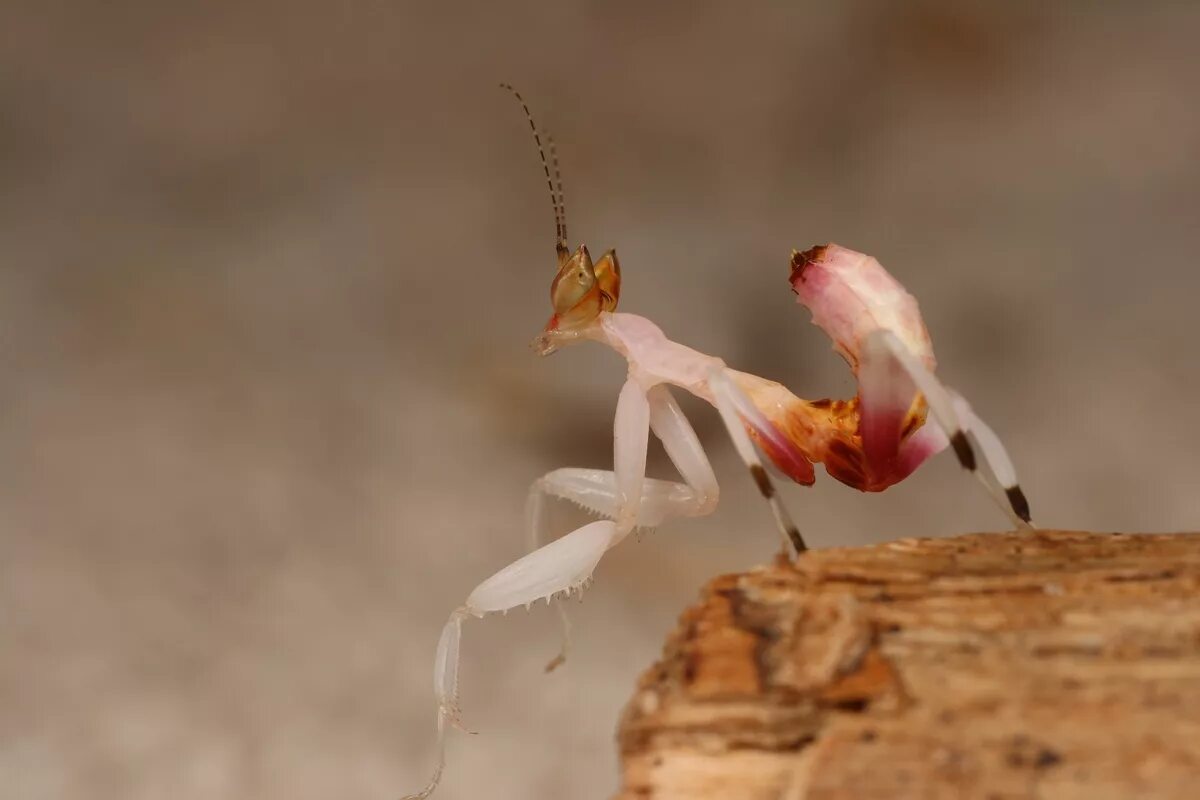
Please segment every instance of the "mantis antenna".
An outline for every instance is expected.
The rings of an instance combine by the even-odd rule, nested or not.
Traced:
[[[518,90],[508,83],[501,83],[500,87],[510,92],[520,104],[529,123],[540,157],[551,198],[555,216],[556,236],[556,250],[561,260],[567,253],[565,210],[562,201],[562,183],[554,141],[547,135],[558,181],[558,191],[556,195],[554,182],[552,181],[550,169],[542,143],[540,134],[528,105]]]
[[[555,141],[547,132],[547,138],[557,186],[557,195],[558,211],[561,222],[561,234],[564,245],[569,241],[567,229],[567,225],[565,209],[565,198],[563,189],[563,185]]]

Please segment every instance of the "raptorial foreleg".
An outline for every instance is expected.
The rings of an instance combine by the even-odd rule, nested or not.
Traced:
[[[422,791],[405,799],[425,798],[435,789],[443,771],[445,727],[449,724],[459,726],[459,711],[457,679],[462,621],[470,616],[481,617],[489,613],[500,612],[582,590],[605,551],[623,539],[635,526],[644,481],[650,418],[649,403],[645,392],[634,380],[628,380],[620,393],[614,427],[615,519],[590,523],[528,554],[502,569],[476,587],[463,605],[452,613],[440,638],[435,661],[434,685],[438,703],[437,740],[438,761],[432,779]]]
[[[692,427],[666,386],[658,384],[647,392],[650,427],[662,442],[669,457],[685,483],[648,478],[644,480],[636,516],[636,527],[653,528],[671,519],[707,515],[716,507],[719,489],[710,463]],[[547,474],[532,484],[527,505],[527,520],[531,550],[542,546],[549,538],[550,532],[545,523],[545,500],[551,496],[568,500],[598,515],[615,519],[618,513],[619,495],[615,471],[578,468],[563,468]],[[570,646],[570,621],[563,602],[556,602],[562,630],[562,643],[559,654],[546,665],[547,672],[564,662]]]

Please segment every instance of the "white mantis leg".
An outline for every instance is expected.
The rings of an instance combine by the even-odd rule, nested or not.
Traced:
[[[962,466],[977,477],[1000,507],[1007,513],[1018,528],[1033,528],[1028,503],[1018,483],[1014,466],[996,434],[977,416],[963,398],[943,385],[925,365],[890,331],[880,329],[871,333],[865,341],[858,375],[863,406],[864,427],[898,423],[897,410],[907,411],[917,390],[924,394],[934,420],[945,433]],[[978,469],[980,459],[987,467],[986,473]],[[977,449],[982,458],[976,459]]]
[[[528,533],[528,551],[534,552],[549,542],[548,531],[544,522],[544,502],[551,478],[556,474],[552,472],[537,481],[531,486],[526,505],[526,521]],[[564,604],[560,601],[553,602],[559,618],[561,632],[559,653],[545,665],[545,671],[549,673],[565,662],[569,652],[571,643],[571,623]]]
[[[753,442],[743,426],[742,418],[749,420],[755,427],[770,428],[770,424],[729,376],[724,368],[715,368],[709,374],[708,381],[717,408],[733,441],[736,450],[749,469],[761,494],[769,503],[784,541],[785,551],[789,544],[799,553],[807,550],[806,544],[783,504],[758,455]]]
[[[434,667],[434,686],[438,709],[436,737],[437,762],[430,782],[418,793],[406,796],[403,800],[418,800],[430,796],[440,780],[445,765],[445,735],[447,726],[461,728],[458,698],[458,674],[462,621],[470,616],[481,617],[488,613],[505,611],[523,605],[527,607],[537,600],[581,590],[587,582],[604,551],[619,539],[615,523],[608,521],[590,523],[509,565],[475,588],[464,605],[454,611],[444,627],[437,648]]]
[[[663,519],[675,516],[703,516],[713,512],[718,501],[719,488],[711,465],[692,426],[665,385],[657,385],[649,391],[651,428],[662,443],[667,454],[687,485],[673,483],[674,500]]]
[[[711,513],[716,507],[719,490],[711,465],[693,429],[666,386],[658,385],[647,391],[650,427],[662,442],[666,452],[686,483],[645,478],[636,516],[638,528],[654,528],[672,518],[701,516]],[[544,519],[544,500],[551,495],[571,501],[601,516],[615,519],[618,513],[619,499],[615,472],[595,469],[563,468],[547,474],[532,485],[527,504],[527,516],[531,551],[543,546],[549,535]],[[563,602],[555,602],[559,614],[562,632],[560,653],[545,666],[548,672],[565,662],[570,645],[570,621]]]
[[[462,621],[469,616],[481,617],[489,613],[499,612],[583,590],[604,552],[622,540],[636,525],[638,508],[644,482],[650,419],[650,409],[646,393],[634,380],[628,380],[620,393],[614,427],[614,457],[615,521],[606,520],[590,523],[528,554],[504,568],[477,586],[469,595],[464,605],[453,612],[443,630],[435,659],[434,685],[438,704],[437,737],[437,764],[432,778],[424,789],[403,799],[418,800],[429,796],[438,785],[444,766],[444,737],[447,724],[459,727],[457,680]]]
[[[998,437],[991,428],[978,417],[964,398],[952,390],[948,390],[952,397],[957,413],[982,453],[984,462],[989,465],[992,479],[986,483],[996,503],[1015,517],[1014,522],[1019,528],[1033,528],[1029,504],[1018,482],[1014,465]]]

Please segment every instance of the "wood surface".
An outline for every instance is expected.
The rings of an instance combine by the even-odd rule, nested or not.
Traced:
[[[811,551],[798,559],[712,580],[669,637],[662,658],[642,676],[619,724],[622,784],[616,800],[893,800],[897,798],[1071,798],[1200,798],[1200,534],[1136,535],[1043,531],[904,540],[872,546]]]

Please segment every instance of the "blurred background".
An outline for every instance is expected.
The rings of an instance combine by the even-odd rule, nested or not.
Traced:
[[[423,785],[432,764],[431,662],[440,625],[477,582],[523,553],[522,510],[529,481],[556,466],[610,466],[612,416],[624,366],[611,352],[588,345],[540,361],[526,346],[547,319],[554,264],[551,209],[526,121],[498,81],[515,82],[559,141],[571,234],[597,252],[616,246],[624,269],[623,309],[652,317],[674,338],[813,397],[853,395],[851,376],[786,285],[789,250],[832,240],[876,256],[920,299],[945,379],[968,397],[1008,444],[1041,525],[1102,530],[1169,531],[1199,528],[1196,305],[1200,199],[1199,6],[1189,3],[1016,4],[928,0],[918,2],[431,4],[358,0],[348,3],[8,3],[0,13],[0,777],[6,798],[49,798],[392,798]],[[575,616],[578,646],[565,669],[545,677],[540,668],[557,646],[555,619],[545,608],[467,624],[462,678],[465,721],[479,737],[453,736],[441,798],[603,798],[615,788],[614,726],[622,704],[682,609],[708,578],[763,562],[777,545],[770,517],[709,408],[686,402],[724,486],[715,516],[671,525],[609,553]],[[883,495],[862,495],[819,473],[815,488],[786,487],[784,497],[814,547],[1006,527],[984,493],[944,454]],[[564,532],[583,521],[567,509],[555,521]],[[655,444],[651,474],[671,474]]]

